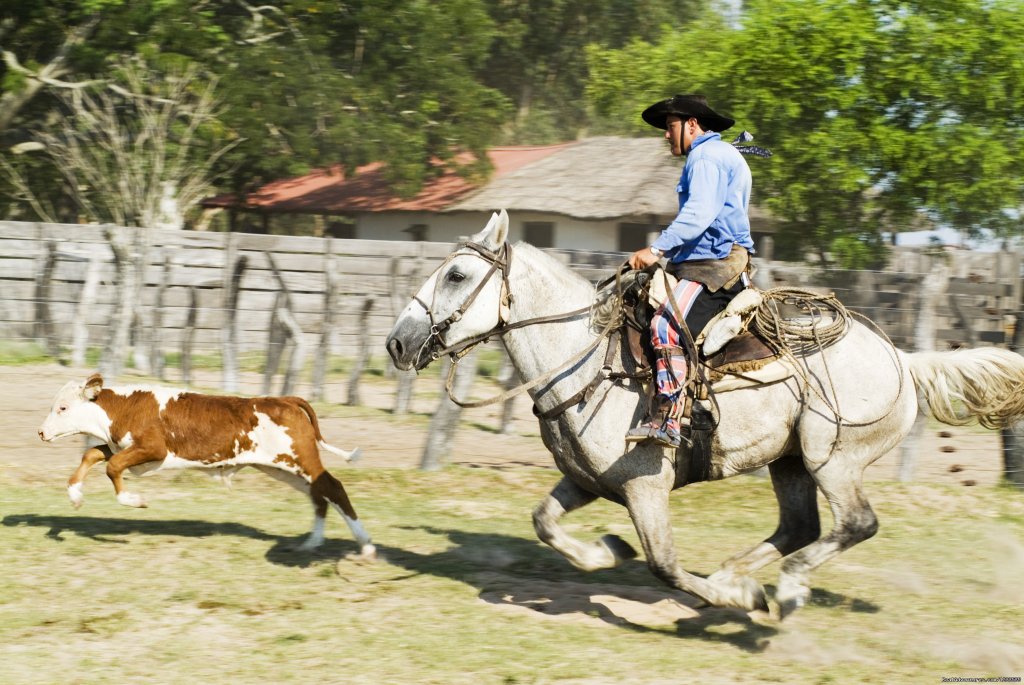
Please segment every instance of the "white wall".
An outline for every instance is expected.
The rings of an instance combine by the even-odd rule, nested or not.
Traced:
[[[410,235],[403,230],[414,224],[424,224],[428,226],[427,237],[428,241],[455,242],[482,229],[489,219],[489,213],[475,212],[432,213],[422,212],[374,212],[360,215],[357,220],[356,238],[380,240],[407,240]],[[640,222],[638,218],[628,217],[609,220],[587,221],[554,214],[535,212],[510,212],[510,240],[514,242],[523,239],[523,224],[527,222],[554,222],[554,239],[556,248],[602,251],[616,251],[618,243],[618,226],[620,222]]]

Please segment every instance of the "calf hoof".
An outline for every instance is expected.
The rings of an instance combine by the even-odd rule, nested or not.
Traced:
[[[79,509],[82,505],[84,501],[84,497],[82,491],[82,487],[80,483],[69,485],[67,489],[68,496],[71,504],[75,509]]]
[[[377,551],[375,545],[368,543],[363,545],[360,551],[359,557],[366,560],[376,560],[377,556]]]
[[[144,498],[138,495],[124,491],[117,495],[117,500],[120,504],[136,508],[145,508],[148,506]]]

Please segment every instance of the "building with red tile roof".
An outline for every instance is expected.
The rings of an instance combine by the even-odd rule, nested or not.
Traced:
[[[427,181],[415,196],[404,199],[393,192],[386,181],[381,163],[366,164],[349,174],[339,165],[295,178],[274,181],[249,194],[240,204],[233,195],[217,196],[202,202],[207,209],[227,209],[237,219],[240,213],[260,216],[265,225],[281,215],[322,215],[338,237],[393,240],[408,239],[453,242],[482,228],[491,212],[504,207],[511,215],[511,240],[524,239],[538,246],[605,251],[631,251],[648,243],[651,235],[669,222],[677,211],[675,188],[682,165],[659,138],[596,137],[557,145],[496,147],[487,152],[494,171],[486,182],[477,184],[449,169]],[[752,208],[752,225],[756,238],[775,231],[764,214]]]

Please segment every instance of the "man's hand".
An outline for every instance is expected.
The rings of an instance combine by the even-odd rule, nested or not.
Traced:
[[[648,246],[631,254],[628,259],[628,263],[631,268],[635,270],[641,270],[654,264],[659,261],[659,257],[652,252]]]

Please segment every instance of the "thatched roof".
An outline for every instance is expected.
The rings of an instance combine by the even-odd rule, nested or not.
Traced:
[[[294,212],[332,215],[345,213],[395,211],[488,212],[502,208],[517,212],[531,211],[557,214],[587,220],[656,216],[658,221],[667,220],[678,212],[678,199],[674,190],[685,160],[672,157],[665,141],[656,135],[642,138],[598,137],[557,145],[495,147],[487,152],[495,170],[489,181],[477,187],[451,170],[426,182],[418,195],[404,200],[394,194],[385,180],[380,163],[369,164],[348,174],[339,166],[313,172],[302,177],[273,181],[245,197],[242,203],[231,193],[203,201],[205,207],[230,207],[263,212]],[[750,207],[752,220],[764,214]]]
[[[656,137],[638,138],[596,137],[581,140],[515,171],[494,178],[479,190],[452,204],[442,211],[487,211],[499,208],[518,211],[551,212],[582,219],[605,219],[637,215],[674,215],[678,212],[677,197],[674,191],[684,161],[672,157],[665,141]]]

